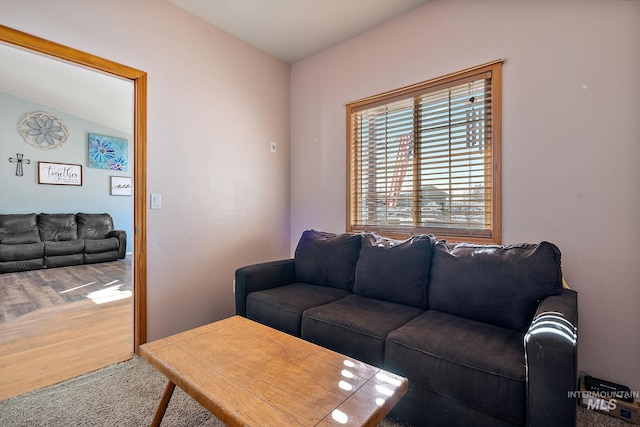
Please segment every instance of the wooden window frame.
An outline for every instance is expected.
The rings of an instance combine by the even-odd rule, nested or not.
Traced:
[[[502,63],[505,61],[501,59],[394,90],[362,99],[346,104],[346,147],[347,151],[346,228],[347,232],[358,232],[373,231],[389,237],[403,239],[418,234],[433,234],[441,239],[488,244],[501,244],[501,143],[502,99]],[[358,143],[353,137],[354,131],[353,125],[354,115],[359,111],[414,97],[443,88],[452,87],[486,74],[491,77],[491,102],[487,112],[490,116],[491,134],[489,138],[491,149],[491,162],[486,167],[486,178],[490,187],[490,201],[484,212],[492,213],[489,228],[480,230],[472,228],[442,228],[418,226],[414,225],[409,227],[401,227],[355,224],[356,210],[357,161],[354,154]],[[418,153],[413,158],[413,162],[420,161]],[[412,190],[415,196],[420,190]],[[414,173],[414,180],[418,179]],[[417,150],[418,144],[414,144]]]

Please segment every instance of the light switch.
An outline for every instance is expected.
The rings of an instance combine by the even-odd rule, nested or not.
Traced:
[[[276,153],[277,151],[277,143],[273,141],[271,141],[270,144],[270,149],[271,153]]]
[[[151,204],[150,208],[153,209],[161,209],[161,194],[157,194],[151,193],[150,196]]]

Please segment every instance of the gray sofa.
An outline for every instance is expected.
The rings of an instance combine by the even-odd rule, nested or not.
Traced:
[[[112,261],[126,257],[126,231],[114,229],[112,217],[108,213],[94,214],[87,213],[67,214],[0,214],[0,273],[4,273],[73,265]]]
[[[274,261],[240,268],[236,271],[235,301],[238,314],[325,347],[407,377],[410,389],[391,414],[415,426],[575,426],[576,401],[567,396],[576,386],[577,326],[577,293],[563,287],[559,249],[549,242],[506,246],[451,243],[426,235],[416,236],[402,242],[386,239],[373,233],[338,235],[307,229],[299,240],[294,259]]]

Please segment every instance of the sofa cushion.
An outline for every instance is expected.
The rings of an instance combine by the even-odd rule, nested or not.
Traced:
[[[350,293],[345,290],[303,283],[296,283],[289,285],[250,293],[246,300],[246,317],[292,335],[300,337],[302,313],[307,309],[316,306],[325,304],[340,299]]]
[[[84,250],[84,241],[81,239],[75,239],[77,240],[59,241],[44,241],[44,256],[57,256],[75,254],[82,254]]]
[[[88,239],[84,240],[84,252],[88,254],[93,254],[113,251],[117,251],[119,244],[119,240],[115,237],[108,237],[110,238],[96,239],[97,240]]]
[[[362,241],[362,236],[358,234],[337,234],[311,230],[303,231],[295,252],[295,270],[296,282],[307,283],[347,290],[352,290],[356,264]]]
[[[385,348],[385,369],[407,377],[414,383],[482,411],[517,424],[523,424],[525,411],[526,375],[523,345],[524,334],[513,330],[471,320],[433,310],[429,310],[388,335]]]
[[[353,292],[359,295],[425,309],[427,308],[427,286],[431,257],[431,252],[435,239],[431,236],[425,235],[415,236],[403,241],[388,239],[374,233],[363,236],[362,245],[356,267]]]
[[[81,252],[79,253],[53,256],[45,255],[44,258],[44,266],[48,268],[69,266],[83,264],[84,260],[84,256]]]
[[[31,270],[42,269],[44,265],[42,257],[34,259],[26,259],[11,261],[0,261],[0,273],[5,273]]]
[[[76,215],[78,226],[78,238],[85,239],[103,239],[108,237],[109,232],[114,229],[112,217],[108,213],[98,214],[77,213]]]
[[[25,244],[36,243],[41,241],[37,223],[37,214],[2,214],[0,217],[0,244],[7,244],[11,245],[18,244]]]
[[[41,239],[44,241],[66,241],[79,239],[78,238],[77,226],[75,216],[74,214],[43,214],[38,214],[38,225],[40,232]]]
[[[57,267],[61,267],[82,264],[83,262],[84,240],[80,239],[74,239],[76,240],[56,241],[44,241],[44,266],[48,268]]]
[[[438,241],[434,248],[428,294],[429,308],[475,320],[513,329],[522,332],[527,330],[540,300],[548,296],[560,294],[562,288],[562,275],[560,265],[560,252],[556,246],[547,242],[506,246],[493,245],[451,244],[445,241]]]
[[[115,261],[118,259],[118,252],[115,250],[111,250],[113,251],[94,253],[83,253],[83,263],[85,264],[106,262]]]
[[[303,313],[301,334],[302,338],[319,345],[376,366],[382,367],[384,363],[384,349],[386,336],[391,331],[396,329],[425,311],[418,308],[370,298],[352,294],[336,301],[320,306],[308,309]]]
[[[0,262],[11,261],[17,261],[35,259],[39,258],[42,259],[44,252],[44,242],[35,242],[37,243],[19,244],[0,244]]]

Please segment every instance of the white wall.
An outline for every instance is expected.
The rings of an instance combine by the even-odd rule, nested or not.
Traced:
[[[579,369],[640,390],[640,261],[640,190],[640,119],[640,1],[454,1],[436,0],[415,11],[297,64],[292,67],[291,245],[293,249],[303,229],[311,228],[337,232],[345,230],[345,103],[500,58],[506,58],[503,73],[503,243],[547,241],[557,243],[563,254],[563,272],[570,286],[579,292]]]
[[[289,256],[289,158],[290,66],[198,19],[165,1],[153,0],[58,0],[54,2],[0,0],[0,24],[23,31],[148,72],[148,192],[162,194],[162,210],[148,210],[148,337],[152,340],[235,314],[232,284],[235,269],[246,264]],[[269,141],[278,142],[278,154],[270,154]]]

